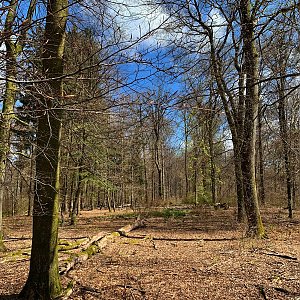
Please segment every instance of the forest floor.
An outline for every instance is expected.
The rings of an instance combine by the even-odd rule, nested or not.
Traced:
[[[272,208],[262,210],[263,219],[269,238],[261,240],[244,238],[244,225],[239,225],[235,220],[233,210],[215,210],[211,208],[202,208],[185,210],[181,209],[165,210],[160,213],[147,214],[146,227],[131,231],[127,237],[117,236],[99,253],[77,266],[61,279],[65,287],[70,278],[76,279],[74,290],[69,299],[150,299],[176,299],[180,300],[187,299],[261,299],[265,300],[300,299],[300,212],[296,211],[294,220],[288,220],[286,211]],[[21,217],[5,218],[6,245],[9,251],[0,255],[0,299],[13,299],[23,286],[28,273],[31,230],[30,217]],[[65,226],[60,228],[60,240],[75,240],[96,234],[101,231],[108,233],[112,232],[123,226],[134,222],[134,214],[127,211],[112,213],[97,210],[90,212],[83,212],[76,227]]]

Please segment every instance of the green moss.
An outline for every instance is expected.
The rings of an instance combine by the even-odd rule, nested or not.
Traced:
[[[141,240],[133,239],[127,239],[129,240],[125,240],[121,243],[125,244],[132,245],[141,245]]]
[[[59,243],[58,247],[58,251],[66,251],[77,248],[87,239],[84,238],[82,239],[80,239],[73,242],[64,240],[60,240]]]
[[[120,233],[118,232],[112,232],[111,235],[113,237],[119,237],[120,235]]]
[[[0,239],[0,252],[6,252],[7,250],[2,239]]]
[[[21,249],[11,252],[7,253],[7,255],[5,256],[12,257],[17,257],[26,256],[30,255],[30,248],[28,249]]]
[[[86,250],[81,252],[80,255],[84,255],[87,254],[89,258],[90,257],[94,255],[94,254],[98,253],[99,249],[99,247],[95,245],[90,245],[92,246],[89,246]]]

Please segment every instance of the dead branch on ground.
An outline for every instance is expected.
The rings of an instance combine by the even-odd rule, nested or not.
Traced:
[[[159,241],[176,241],[181,242],[197,241],[195,242],[203,241],[207,241],[214,242],[214,241],[218,242],[225,241],[230,241],[237,240],[239,239],[234,237],[230,238],[180,238],[162,237],[153,237],[145,235],[140,236],[122,235],[121,236],[132,239],[149,239]]]

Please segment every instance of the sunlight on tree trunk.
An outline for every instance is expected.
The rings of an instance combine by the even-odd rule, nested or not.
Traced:
[[[3,241],[3,235],[2,214],[4,195],[7,157],[9,153],[10,147],[10,135],[11,123],[14,117],[13,113],[15,101],[16,91],[16,84],[13,82],[16,78],[16,51],[15,46],[11,39],[13,34],[12,29],[13,24],[15,20],[17,5],[17,1],[11,1],[11,7],[6,17],[5,26],[5,32],[7,36],[5,40],[6,52],[6,82],[5,93],[3,101],[2,112],[2,117],[0,129],[0,138],[1,142],[0,153],[0,251],[4,251],[5,247]]]
[[[36,138],[37,142],[36,175],[33,218],[33,234],[29,276],[19,297],[26,299],[53,299],[59,296],[62,291],[59,274],[58,265],[58,252],[57,248],[58,236],[59,208],[59,173],[61,122],[61,112],[59,108],[62,94],[62,79],[54,79],[49,81],[48,91],[50,96],[40,100],[40,108],[46,111],[39,116]],[[47,13],[43,54],[43,71],[46,78],[54,78],[63,75],[63,59],[65,36],[65,30],[67,18],[67,0],[48,0]]]

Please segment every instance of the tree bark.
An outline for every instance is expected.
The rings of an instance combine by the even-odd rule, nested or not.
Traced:
[[[51,79],[47,88],[50,95],[44,99],[41,99],[40,108],[44,110],[43,114],[39,116],[36,136],[37,142],[37,148],[34,203],[33,220],[33,234],[29,276],[20,294],[20,299],[53,299],[61,295],[62,289],[59,275],[57,247],[58,241],[59,209],[59,182],[60,170],[59,165],[60,155],[61,113],[59,106],[62,95],[62,81],[59,77],[63,75],[63,59],[68,0],[48,0],[47,7],[47,12],[43,53],[42,57],[43,71],[46,78]]]
[[[234,157],[235,175],[235,180],[237,200],[237,218],[238,222],[242,222],[244,218],[244,198],[243,175],[241,168],[242,164],[241,155],[241,144],[243,139],[245,111],[244,82],[244,73],[240,71],[240,66],[236,64],[236,67],[239,74],[239,98],[238,105],[235,103],[233,95],[227,87],[222,71],[222,60],[218,55],[214,43],[214,38],[212,29],[204,25],[202,26],[207,30],[211,49],[211,61],[213,72],[217,85],[219,94],[222,101],[232,137]]]
[[[2,117],[0,129],[0,139],[1,143],[0,152],[0,251],[5,249],[3,242],[2,210],[3,204],[6,167],[7,158],[10,148],[10,135],[11,123],[14,118],[14,108],[16,97],[17,86],[15,82],[17,74],[17,57],[22,52],[25,42],[26,36],[28,29],[27,25],[31,23],[33,13],[35,9],[36,0],[31,0],[28,9],[26,18],[20,27],[17,40],[15,40],[15,32],[12,31],[16,16],[18,4],[18,0],[11,0],[9,4],[9,9],[5,20],[4,31],[6,51],[6,86],[2,109]]]
[[[70,225],[76,225],[77,220],[77,216],[79,213],[79,208],[80,196],[81,188],[83,181],[83,170],[85,147],[86,139],[86,135],[85,130],[83,127],[82,138],[82,143],[80,151],[81,155],[79,161],[78,160],[79,167],[77,176],[78,178],[77,185],[75,193],[73,205],[70,218]]]
[[[259,99],[258,88],[258,55],[256,47],[254,34],[255,20],[251,12],[251,0],[240,0],[241,30],[243,44],[244,60],[243,68],[246,75],[245,115],[244,126],[244,131],[241,156],[242,160],[242,168],[244,192],[245,209],[248,223],[247,235],[252,236],[263,237],[265,233],[261,218],[258,204],[258,200],[256,188],[255,163],[256,124],[257,124]]]
[[[242,171],[241,152],[241,147],[240,142],[236,140],[238,139],[233,138],[233,145],[234,159],[235,179],[235,183],[237,198],[237,218],[238,222],[242,222],[244,219],[244,202],[243,175]]]
[[[189,183],[188,164],[188,130],[187,117],[187,113],[185,110],[183,115],[184,121],[184,137],[185,139],[184,144],[185,142],[184,149],[184,167],[185,185],[185,198],[186,202],[188,200],[189,188]]]
[[[17,70],[16,69],[17,64],[16,61],[16,47],[12,39],[13,32],[12,30],[16,15],[16,11],[18,3],[12,0],[10,2],[10,8],[6,17],[5,24],[5,28],[4,28],[6,39],[5,38],[6,53],[5,57],[6,61],[6,82],[5,93],[3,101],[0,131],[0,139],[1,143],[0,152],[0,251],[6,250],[3,241],[3,235],[2,212],[3,205],[5,184],[6,168],[7,156],[9,152],[10,148],[10,133],[11,123],[13,119],[14,106],[15,102],[16,90],[17,88],[15,82]]]

